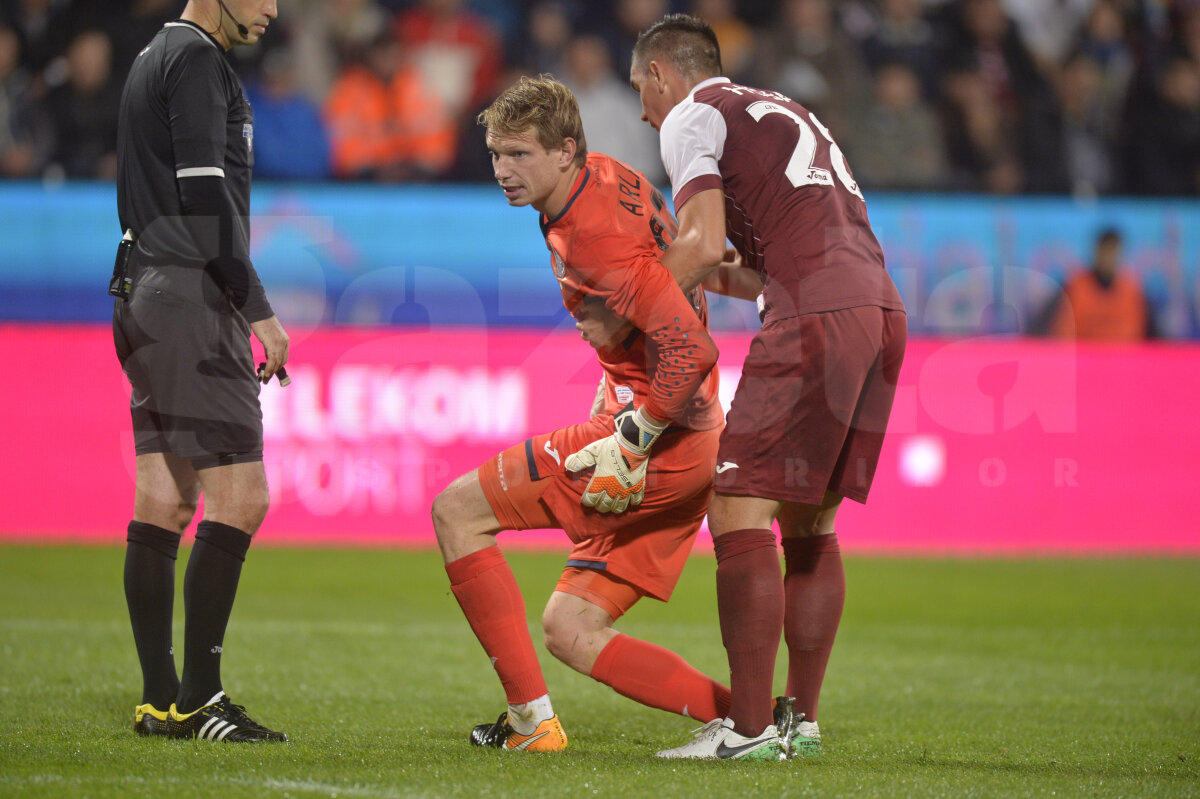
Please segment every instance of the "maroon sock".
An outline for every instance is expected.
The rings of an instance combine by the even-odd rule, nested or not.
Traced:
[[[774,532],[768,529],[745,529],[730,532],[714,538],[717,567],[717,596],[722,639],[729,659],[731,696],[730,717],[734,722],[734,730],[744,736],[758,736],[772,721],[772,682],[784,617],[783,584]]]
[[[836,533],[802,538],[784,538],[782,542],[785,556],[784,588],[786,609],[784,631],[789,657],[787,693],[796,698],[795,711],[805,713],[805,720],[816,721],[820,690],[843,610],[845,594],[845,576]]]

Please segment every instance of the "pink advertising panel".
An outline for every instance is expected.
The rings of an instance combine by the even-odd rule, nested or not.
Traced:
[[[909,553],[1200,553],[1200,494],[1194,487],[1200,428],[1195,409],[1200,390],[1200,346],[1179,344],[1113,348],[1013,339],[911,340],[876,483],[868,506],[846,503],[838,521],[844,547],[859,551]],[[504,447],[583,417],[591,404],[600,370],[574,330],[317,330],[293,334],[290,387],[267,386],[262,393],[272,508],[258,540],[268,543],[432,545],[429,503],[446,484]],[[1,397],[7,455],[0,464],[0,539],[121,541],[132,507],[134,463],[125,384],[105,326],[0,325],[0,351],[11,377]],[[731,397],[750,336],[721,333],[723,399]],[[504,534],[504,545],[564,546],[561,531]]]

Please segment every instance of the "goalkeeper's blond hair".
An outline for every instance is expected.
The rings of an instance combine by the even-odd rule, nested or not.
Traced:
[[[575,163],[581,166],[586,163],[587,147],[577,101],[571,90],[547,73],[534,77],[524,76],[498,96],[492,104],[477,116],[477,122],[494,135],[519,136],[532,128],[539,143],[547,150],[559,146],[564,139],[571,138],[576,142]]]

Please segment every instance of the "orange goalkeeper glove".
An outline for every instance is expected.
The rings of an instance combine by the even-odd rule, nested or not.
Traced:
[[[649,450],[668,425],[651,422],[641,409],[636,409],[630,404],[614,418],[614,435],[596,441],[566,458],[565,467],[568,471],[577,472],[590,467],[596,468],[582,496],[581,503],[600,512],[622,513],[630,506],[638,506],[643,501]]]

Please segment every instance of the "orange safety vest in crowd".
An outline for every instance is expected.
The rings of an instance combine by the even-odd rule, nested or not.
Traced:
[[[329,129],[334,170],[338,176],[351,177],[363,172],[408,162],[420,165],[433,174],[449,166],[454,156],[456,137],[453,120],[445,113],[438,98],[422,84],[419,73],[413,68],[400,69],[387,83],[365,68],[354,66],[345,70],[335,82],[325,106],[325,117]]]
[[[1109,288],[1104,288],[1090,271],[1074,275],[1064,287],[1063,296],[1055,313],[1051,329],[1052,334],[1057,337],[1107,341],[1138,341],[1146,338],[1147,324],[1147,312],[1145,296],[1137,280],[1118,274]]]

